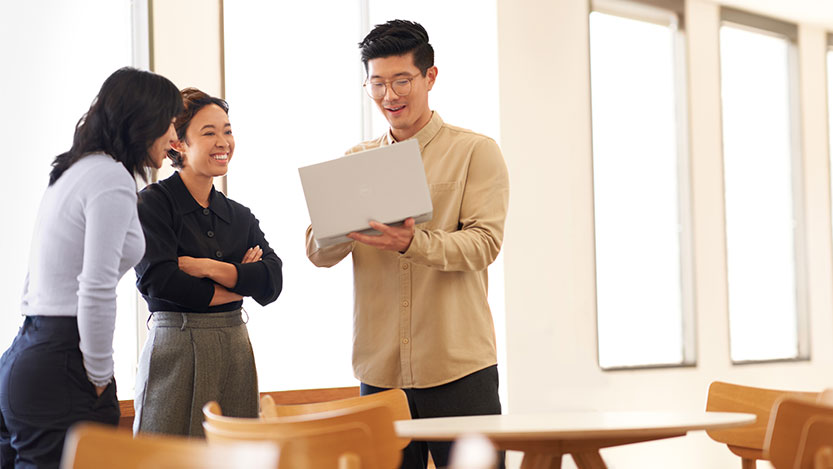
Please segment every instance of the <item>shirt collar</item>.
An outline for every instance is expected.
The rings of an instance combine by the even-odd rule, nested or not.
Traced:
[[[426,145],[438,134],[444,123],[437,111],[432,111],[432,116],[428,123],[413,136],[419,143],[420,152],[423,152]],[[386,144],[397,143],[397,140],[393,137],[391,129],[389,129],[386,135]]]
[[[203,208],[193,197],[188,190],[177,171],[168,179],[171,183],[171,191],[176,203],[178,214],[184,214],[199,210],[203,210]],[[209,196],[209,209],[225,222],[230,224],[230,208],[227,200],[223,194],[219,192],[212,186],[211,192]]]

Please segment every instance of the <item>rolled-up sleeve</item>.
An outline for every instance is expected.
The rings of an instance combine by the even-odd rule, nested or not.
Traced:
[[[306,251],[308,259],[317,267],[332,267],[338,263],[352,252],[355,241],[350,241],[329,246],[323,248],[319,248],[315,240],[312,226],[308,226],[306,233]]]
[[[501,152],[497,144],[491,139],[482,139],[472,150],[466,177],[459,217],[459,230],[450,232],[442,230],[417,229],[410,245],[402,257],[424,265],[444,271],[476,271],[485,269],[496,259],[501,248],[509,200],[509,183],[508,172]]]
[[[256,217],[250,213],[249,232],[249,246],[259,246],[263,251],[262,259],[257,262],[243,264],[238,262],[234,263],[238,276],[237,283],[231,291],[244,296],[249,296],[263,306],[276,300],[281,293],[283,284],[282,271],[282,262],[268,243]]]

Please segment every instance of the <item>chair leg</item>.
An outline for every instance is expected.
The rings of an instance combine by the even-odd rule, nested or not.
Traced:
[[[757,464],[755,459],[743,458],[742,459],[742,469],[757,469]]]

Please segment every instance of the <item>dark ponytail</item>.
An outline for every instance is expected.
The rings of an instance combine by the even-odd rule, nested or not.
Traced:
[[[148,150],[155,140],[163,135],[169,127],[173,118],[183,109],[183,101],[176,86],[166,78],[150,72],[125,67],[116,71],[106,79],[88,111],[78,120],[70,150],[57,156],[52,164],[49,185],[57,181],[66,170],[86,155],[95,152],[103,152],[122,163],[133,176],[137,175],[146,180],[145,168],[149,162]]]

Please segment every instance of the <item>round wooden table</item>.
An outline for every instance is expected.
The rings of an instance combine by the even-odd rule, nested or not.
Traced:
[[[394,422],[398,436],[421,441],[451,441],[464,434],[478,433],[487,436],[498,449],[520,451],[524,453],[522,469],[560,469],[563,454],[570,454],[580,469],[603,469],[607,468],[599,452],[600,448],[681,436],[692,431],[735,427],[754,423],[756,418],[753,414],[709,412],[596,412],[567,411],[533,414],[497,415],[417,419]]]

